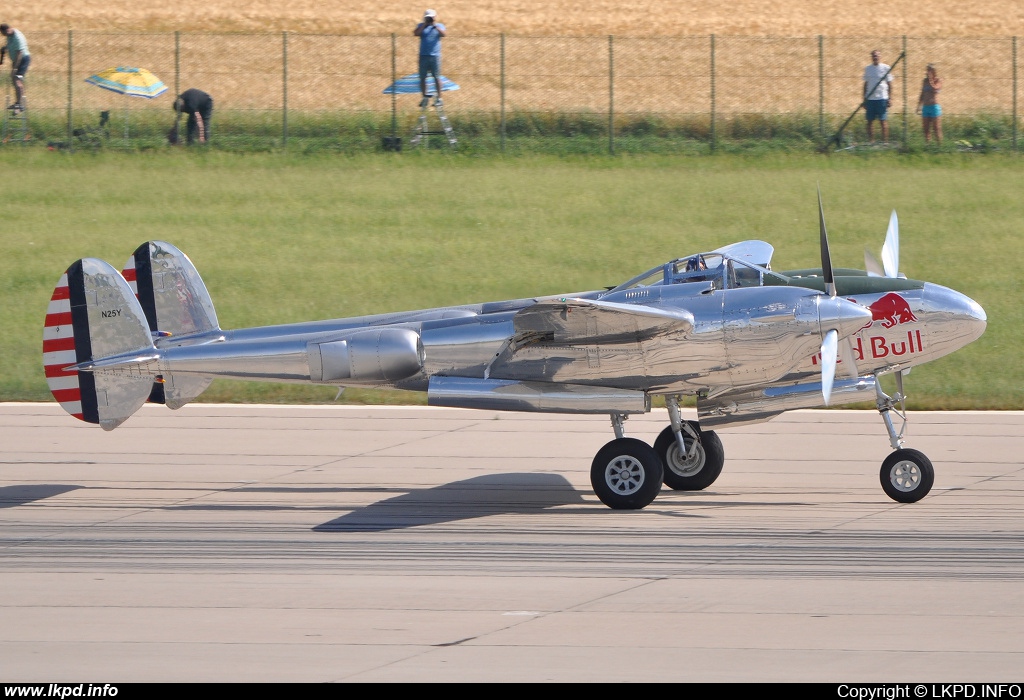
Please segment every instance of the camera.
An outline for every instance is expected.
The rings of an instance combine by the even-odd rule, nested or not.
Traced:
[[[424,18],[424,22],[427,24],[432,24],[434,21],[434,17],[428,16]]]

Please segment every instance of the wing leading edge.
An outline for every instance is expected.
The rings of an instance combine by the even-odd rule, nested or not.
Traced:
[[[694,323],[693,313],[679,309],[659,309],[648,306],[575,298],[542,301],[517,313],[514,318],[514,327],[517,333],[551,333],[555,342],[572,344],[581,343],[613,343],[625,340],[637,340],[657,335],[674,334],[685,335],[692,331]]]

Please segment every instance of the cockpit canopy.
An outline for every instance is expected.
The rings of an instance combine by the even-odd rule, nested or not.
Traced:
[[[721,248],[711,252],[698,254],[676,259],[648,271],[614,288],[613,292],[643,287],[702,282],[712,289],[728,289],[745,287],[788,285],[788,278],[771,272],[770,261],[773,249],[769,244],[759,241],[746,241]]]

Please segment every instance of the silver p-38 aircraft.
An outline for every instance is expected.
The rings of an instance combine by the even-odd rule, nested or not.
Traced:
[[[867,253],[865,271],[832,267],[819,194],[821,268],[773,272],[771,244],[747,241],[670,261],[610,289],[332,320],[229,330],[221,329],[208,290],[188,257],[168,242],[152,241],[140,245],[121,272],[102,260],[86,258],[71,264],[54,291],[46,317],[43,350],[46,377],[55,399],[73,416],[112,431],[149,400],[176,409],[198,397],[215,378],[425,390],[428,405],[479,409],[610,415],[615,437],[598,451],[591,465],[591,483],[599,499],[612,509],[640,509],[653,502],[663,484],[675,490],[704,490],[720,476],[726,455],[715,429],[766,421],[788,410],[874,400],[893,449],[880,468],[883,492],[900,503],[923,499],[933,485],[934,467],[922,452],[902,447],[905,426],[903,375],[913,367],[949,354],[980,337],[986,328],[986,313],[973,299],[944,286],[906,278],[898,272],[898,230],[893,211],[880,265]],[[625,418],[650,411],[655,396],[663,397],[671,421],[652,445],[623,435]],[[679,401],[695,396],[698,421],[682,420]],[[879,376],[894,373],[897,391],[891,397],[882,390]],[[895,428],[892,413],[903,422]]]

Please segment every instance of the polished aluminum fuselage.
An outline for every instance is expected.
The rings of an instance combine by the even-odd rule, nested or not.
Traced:
[[[428,402],[439,405],[589,412],[640,412],[648,408],[651,394],[697,395],[714,415],[742,413],[742,399],[764,405],[772,391],[814,384],[820,375],[817,355],[825,328],[838,327],[850,343],[856,370],[840,365],[839,376],[866,377],[907,368],[944,356],[982,335],[986,318],[980,306],[960,293],[932,283],[836,299],[815,290],[794,285],[722,289],[708,284],[690,283],[461,306],[317,322],[220,331],[201,339],[157,341],[160,358],[142,370],[153,375],[180,376],[194,375],[343,386],[388,387],[428,392]],[[631,322],[630,309],[675,316],[654,331]],[[849,382],[838,385],[839,400],[865,400],[857,390],[848,393]],[[804,404],[821,405],[820,393],[796,390]],[[569,303],[609,305],[614,312],[607,316]]]
[[[824,251],[822,268],[777,273],[768,268],[772,247],[760,241],[746,241],[662,264],[611,289],[330,320],[232,330],[221,330],[209,293],[188,257],[168,242],[151,241],[137,248],[121,273],[104,261],[84,258],[70,267],[53,293],[44,332],[44,366],[53,394],[71,414],[113,430],[149,399],[177,409],[200,395],[214,378],[426,391],[429,405],[505,410],[611,414],[615,416],[650,411],[652,396],[665,395],[667,405],[678,406],[678,397],[695,396],[698,418],[705,427],[764,421],[786,410],[886,398],[877,381],[878,374],[899,372],[951,353],[983,335],[987,319],[981,306],[959,292],[934,284],[848,269],[833,270]]]

